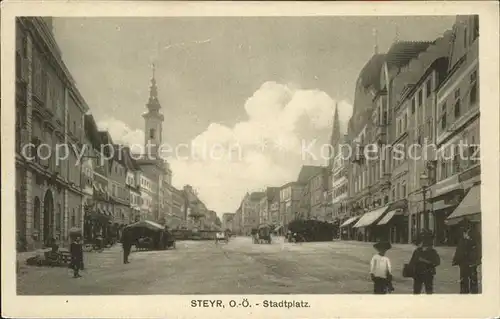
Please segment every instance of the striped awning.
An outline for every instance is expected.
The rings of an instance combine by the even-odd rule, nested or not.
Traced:
[[[451,225],[455,224],[459,222],[464,218],[468,218],[474,221],[478,221],[480,217],[481,209],[481,199],[480,184],[472,187],[462,201],[458,206],[453,212],[446,220],[446,224]]]
[[[390,211],[379,221],[377,225],[384,225],[391,221],[393,217],[398,216],[400,216],[404,214],[404,210],[402,209],[396,209]]]
[[[346,227],[350,225],[355,222],[355,221],[359,219],[359,217],[352,217],[348,219],[339,227],[343,228],[341,227]]]
[[[354,228],[365,227],[369,226],[376,222],[387,210],[389,206],[390,205],[386,205],[386,206],[378,208],[369,212],[365,213],[355,225],[353,226]]]

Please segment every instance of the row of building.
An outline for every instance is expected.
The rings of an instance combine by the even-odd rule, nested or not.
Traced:
[[[98,235],[107,238],[119,236],[122,226],[141,220],[151,220],[172,227],[210,227],[219,222],[216,212],[208,210],[191,186],[187,185],[180,190],[172,186],[172,172],[167,161],[158,158],[157,150],[162,141],[162,124],[164,120],[161,110],[154,74],[151,81],[150,94],[143,117],[145,122],[145,145],[150,145],[152,156],[133,154],[129,148],[114,142],[108,131],[99,130],[87,104],[78,89],[62,58],[62,54],[54,38],[51,18],[28,17],[16,19],[16,44],[15,48],[16,66],[16,115],[15,138],[16,174],[16,225],[18,250],[32,250],[43,246],[52,238],[63,241],[67,240],[71,227],[83,229],[85,240],[91,240]]]
[[[228,216],[237,232],[245,233],[260,223],[271,223],[284,228],[291,219],[310,218],[324,220],[338,225],[340,238],[372,241],[383,238],[392,242],[407,243],[413,242],[420,231],[425,228],[434,231],[437,244],[454,244],[457,238],[459,222],[466,216],[470,221],[480,222],[480,162],[479,158],[480,126],[478,51],[479,33],[479,16],[458,16],[452,30],[447,31],[436,40],[427,42],[395,41],[386,53],[379,53],[375,47],[375,53],[362,69],[356,83],[353,112],[346,131],[342,133],[336,109],[331,140],[333,153],[325,167],[303,167],[296,182],[246,195],[236,213]]]

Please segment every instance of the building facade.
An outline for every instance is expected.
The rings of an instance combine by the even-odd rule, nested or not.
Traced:
[[[259,226],[259,218],[260,204],[261,200],[265,197],[265,192],[255,192],[251,193],[247,193],[244,198],[242,202],[242,231],[246,234],[250,234],[251,230]]]
[[[280,212],[280,224],[283,225],[285,231],[289,230],[287,224],[296,219],[300,217],[300,204],[303,192],[304,187],[304,183],[295,182],[291,182],[284,185],[280,188],[280,202],[279,206]]]
[[[41,247],[49,240],[56,237],[61,240],[66,240],[73,216],[76,226],[82,226],[83,207],[82,203],[84,196],[81,185],[80,165],[76,165],[76,154],[72,149],[68,152],[69,159],[65,161],[57,161],[53,151],[56,145],[73,144],[77,151],[81,150],[85,139],[83,131],[83,115],[88,109],[61,57],[61,53],[55,41],[52,31],[50,18],[25,17],[16,19],[16,206],[17,245],[19,250],[30,250]],[[49,145],[39,149],[39,153],[34,152],[35,147],[43,144]]]
[[[444,210],[429,212],[420,215],[420,224],[435,229],[441,242],[449,244],[456,244],[458,237],[458,222],[466,215],[470,220],[479,224],[481,220],[480,193],[480,146],[479,67],[479,21],[478,16],[458,16],[453,29],[451,50],[446,78],[440,84],[437,90],[436,114],[435,118],[436,134],[436,145],[438,149],[438,154],[436,164],[436,183],[428,188],[431,208],[446,206]]]
[[[230,232],[235,233],[236,229],[234,226],[235,220],[235,213],[224,213],[222,216],[222,229],[232,231]]]

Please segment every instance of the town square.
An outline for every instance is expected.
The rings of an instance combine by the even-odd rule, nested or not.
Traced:
[[[266,294],[480,294],[482,290],[482,236],[479,65],[479,15],[449,16],[309,17],[114,17],[17,17],[15,40],[15,163],[16,285],[18,295]]]

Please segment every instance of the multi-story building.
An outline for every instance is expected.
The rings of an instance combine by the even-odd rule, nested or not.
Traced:
[[[122,152],[123,160],[125,164],[126,170],[125,190],[129,199],[129,206],[128,210],[125,214],[124,224],[130,224],[140,220],[141,210],[141,191],[140,187],[141,175],[140,167],[132,156],[129,147],[123,147]]]
[[[157,184],[151,179],[143,172],[140,179],[140,192],[141,196],[140,205],[141,209],[140,220],[147,220],[156,221],[155,208],[155,203],[154,201],[156,197]]]
[[[400,184],[407,179],[408,167],[395,154],[405,153],[409,141],[405,141],[406,136],[398,134],[397,119],[402,117],[404,122],[404,111],[400,114],[395,111],[395,100],[398,95],[398,91],[394,89],[398,84],[395,80],[398,74],[408,71],[410,62],[429,47],[430,42],[403,42],[395,42],[386,54],[375,54],[360,73],[356,88],[353,115],[350,122],[348,133],[354,153],[350,167],[350,198],[352,211],[361,218],[353,225],[357,232],[358,239],[371,240],[387,236],[381,227],[377,227],[382,218],[387,211],[399,210],[404,209],[407,215],[406,202],[398,202],[397,192],[392,196],[391,191],[395,184]],[[398,240],[405,241],[405,221],[398,224],[400,231]],[[397,151],[398,147],[403,148]]]
[[[91,242],[98,235],[107,236],[108,225],[111,218],[112,209],[109,209],[108,178],[108,162],[104,152],[103,132],[99,132],[93,116],[89,114],[85,116],[85,128],[86,144],[81,166],[84,189],[84,209],[85,213],[83,219],[84,224],[83,229],[84,240]],[[74,222],[70,221],[71,225]],[[73,216],[69,218],[73,219]]]
[[[280,188],[280,194],[279,196],[280,200],[279,204],[280,214],[280,224],[283,225],[285,233],[288,229],[288,224],[295,219],[299,218],[300,214],[300,205],[304,187],[304,183],[300,182],[291,182],[284,185]]]
[[[127,166],[125,162],[122,147],[114,144],[109,144],[113,151],[112,158],[110,159],[108,176],[110,195],[109,200],[112,205],[113,221],[113,229],[117,229],[119,226],[123,226],[126,222],[126,217],[130,211],[130,191],[126,188],[127,170]]]
[[[240,203],[240,205],[236,211],[234,215],[233,224],[233,232],[236,234],[241,235],[243,234],[242,219],[242,203]]]
[[[329,179],[330,175],[327,167],[319,167],[318,171],[310,178],[307,184],[310,191],[310,209],[308,213],[308,218],[323,221],[331,221],[331,214],[328,214],[329,203],[327,202],[328,198]]]
[[[234,233],[235,231],[234,223],[235,221],[235,213],[224,213],[222,216],[222,229],[224,230],[228,230]]]
[[[167,225],[171,228],[178,228],[184,225],[187,219],[185,213],[185,200],[184,196],[183,191],[179,190],[173,187],[171,191],[172,195],[172,218],[170,222],[167,222]]]
[[[183,187],[183,191],[185,199],[185,215],[187,218],[187,227],[191,229],[193,228],[202,229],[205,227],[205,220],[207,213],[207,209],[204,203],[200,200],[196,191],[191,185],[186,185]]]
[[[391,177],[390,192],[391,209],[378,224],[382,231],[389,240],[399,242],[411,242],[417,234],[415,219],[417,214],[423,207],[422,185],[420,177],[434,161],[426,159],[427,149],[424,153],[421,149],[433,145],[435,136],[434,131],[435,90],[446,74],[447,58],[451,36],[449,32],[436,40],[422,53],[410,62],[410,68],[402,71],[393,79],[392,94],[393,108],[394,112],[389,134],[392,140],[391,145],[394,151],[391,160],[392,173]],[[396,152],[397,147],[405,152]],[[395,209],[397,205],[400,209]]]
[[[274,217],[272,214],[272,203],[276,196],[279,190],[279,187],[267,187],[265,192],[265,196],[260,200],[259,207],[259,224],[278,224],[278,217],[276,213],[278,213],[276,205],[274,208]]]
[[[56,237],[62,240],[68,239],[68,229],[72,226],[71,221],[75,221],[74,225],[80,227],[83,214],[83,194],[81,184],[80,165],[75,165],[77,160],[75,151],[70,151],[68,160],[58,161],[54,152],[56,144],[74,144],[78,153],[84,143],[83,122],[83,114],[88,111],[88,107],[77,89],[71,76],[62,59],[61,53],[55,41],[52,31],[51,18],[26,17],[16,19],[16,181],[16,223],[18,250],[30,250],[41,246],[50,239]],[[40,149],[39,157],[34,147],[43,144],[51,146]]]
[[[432,214],[427,210],[417,218],[417,226],[434,228],[440,241],[452,244],[456,243],[458,228],[457,223],[465,216],[471,221],[479,223],[481,219],[480,194],[480,162],[479,158],[480,128],[478,45],[479,46],[479,20],[477,16],[458,16],[454,26],[446,78],[441,82],[437,89],[437,106],[435,115],[436,137],[436,145],[441,156],[437,156],[436,169],[436,184],[430,186],[428,196],[431,200]],[[435,210],[444,206],[444,210]]]
[[[269,192],[267,193],[267,197],[269,201],[269,206],[268,211],[269,219],[268,219],[270,223],[276,226],[275,230],[278,231],[278,228],[281,229],[283,225],[281,224],[280,219],[280,188],[278,187],[271,187]]]
[[[259,223],[259,217],[260,203],[262,198],[265,197],[265,192],[254,192],[252,193],[247,193],[244,198],[242,202],[242,230],[245,234],[249,235],[252,229],[258,227]]]
[[[337,108],[336,107],[333,123],[332,133],[330,143],[332,150],[330,157],[329,167],[331,171],[329,185],[329,199],[331,199],[331,206],[332,220],[339,225],[347,219],[348,179],[348,167],[347,167],[349,156],[347,145],[347,139],[344,131],[342,132]]]

